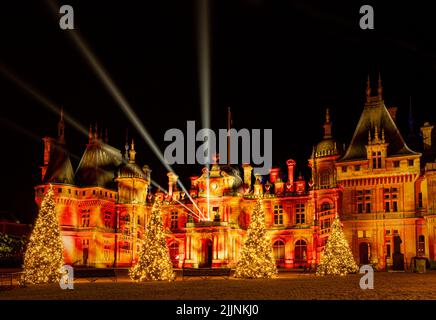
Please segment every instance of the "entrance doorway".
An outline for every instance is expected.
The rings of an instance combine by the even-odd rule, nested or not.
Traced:
[[[201,261],[199,267],[204,268],[211,268],[212,266],[213,252],[213,243],[211,239],[203,239],[202,242]]]
[[[88,248],[83,248],[83,265],[87,265],[88,263],[88,255],[89,251]]]
[[[369,264],[369,244],[365,242],[364,242],[360,244],[359,249],[360,263],[361,265],[368,264]]]

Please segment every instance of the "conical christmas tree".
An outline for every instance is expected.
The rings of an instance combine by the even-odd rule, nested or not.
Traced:
[[[62,275],[61,269],[64,264],[63,251],[63,246],[58,219],[55,210],[54,193],[51,184],[43,200],[25,253],[24,262],[24,272],[21,281],[28,284],[49,283],[59,282]]]
[[[250,224],[247,233],[247,237],[240,255],[239,261],[237,263],[235,273],[235,277],[244,278],[269,278],[277,274],[277,268],[273,254],[271,241],[267,236],[265,228],[265,217],[260,199],[258,199],[253,211]]]
[[[331,227],[331,233],[321,257],[321,261],[317,269],[317,275],[344,275],[357,272],[358,267],[354,259],[348,243],[344,235],[339,217],[336,214],[336,216]]]
[[[137,264],[130,269],[130,276],[132,280],[139,281],[153,280],[168,281],[174,280],[175,276],[166,241],[163,226],[160,208],[160,201],[155,200],[150,217],[150,219],[145,232],[144,239]]]

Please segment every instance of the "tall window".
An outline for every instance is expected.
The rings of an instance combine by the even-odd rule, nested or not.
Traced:
[[[172,212],[171,213],[171,229],[177,229],[178,227],[178,212],[176,211]]]
[[[104,254],[104,260],[106,261],[110,260],[110,250],[111,246],[110,245],[110,241],[108,240],[104,240],[104,251],[103,256]]]
[[[422,256],[425,255],[425,236],[423,235],[419,235],[418,239],[417,254],[418,256]]]
[[[390,202],[386,202],[385,205],[385,212],[390,212]]]
[[[322,220],[321,221],[321,229],[326,229],[330,228],[331,224],[331,220],[330,218],[326,218]]]
[[[398,188],[384,188],[385,211],[386,212],[398,212]]]
[[[372,152],[372,168],[374,169],[378,169],[382,168],[382,156],[380,151],[376,152]]]
[[[90,211],[88,208],[87,210],[83,210],[81,216],[81,226],[84,227],[89,227],[90,221]]]
[[[371,213],[371,203],[366,203],[365,208],[365,212],[367,213]]]
[[[285,244],[283,240],[276,240],[273,244],[273,248],[274,258],[277,260],[283,260],[285,256]]]
[[[371,213],[371,190],[357,190],[357,194],[356,199],[357,208],[356,209],[357,213]]]
[[[423,195],[421,191],[419,194],[418,192],[418,206],[419,208],[423,208]]]
[[[330,176],[329,171],[326,170],[321,173],[321,177],[320,182],[321,188],[328,188],[330,184]]]
[[[295,259],[297,263],[300,262],[306,261],[307,257],[307,246],[306,241],[302,240],[298,240],[295,245]]]
[[[387,240],[386,243],[386,256],[387,258],[391,258],[391,245],[390,240]]]
[[[296,206],[296,224],[302,224],[306,223],[305,220],[305,204],[303,203],[297,203]]]
[[[283,205],[275,205],[274,208],[274,224],[277,225],[282,225],[283,223]]]
[[[106,212],[104,218],[104,224],[106,228],[110,228],[111,226],[111,216],[110,212]]]

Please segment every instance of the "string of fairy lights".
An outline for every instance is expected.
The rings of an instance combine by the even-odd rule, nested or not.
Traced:
[[[271,242],[266,233],[264,209],[263,211],[261,200],[258,199],[253,211],[245,242],[235,269],[235,277],[242,278],[270,278],[277,274],[276,262],[273,254]]]
[[[63,247],[59,223],[56,213],[56,208],[53,189],[51,184],[42,202],[41,207],[28,243],[24,259],[24,270],[21,282],[25,284],[58,283],[62,276],[61,268],[64,266]],[[163,224],[161,208],[162,200],[156,197],[151,212],[141,245],[138,262],[129,270],[129,277],[134,281],[175,281],[175,274],[170,256]],[[245,278],[254,279],[275,277],[278,273],[271,241],[266,233],[265,218],[261,197],[259,197],[254,207],[245,241],[236,265],[234,276],[238,278]],[[331,228],[331,232],[317,268],[316,274],[320,276],[327,275],[344,275],[357,272],[358,268],[343,231],[339,217],[336,215]]]
[[[144,237],[139,255],[138,263],[132,267],[129,273],[131,279],[135,281],[145,281],[149,280],[162,281],[171,281],[175,279],[175,276],[166,241],[166,237],[163,226],[161,214],[161,202],[159,199],[155,199],[151,213],[149,222]]]
[[[331,234],[330,234],[324,250],[322,254],[320,263],[317,268],[317,275],[339,275],[343,276],[349,273],[357,273],[358,267],[353,257],[353,255],[344,234],[339,217],[336,215],[331,227]]]
[[[28,243],[24,258],[24,270],[21,282],[25,284],[31,284],[52,283],[59,282],[62,276],[61,269],[64,264],[63,250],[63,246],[58,219],[56,213],[54,194],[52,185],[51,184],[43,200],[32,232]]]

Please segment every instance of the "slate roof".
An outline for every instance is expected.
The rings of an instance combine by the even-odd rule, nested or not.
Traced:
[[[53,144],[51,150],[50,158],[47,169],[43,179],[43,183],[53,183],[70,184],[74,184],[74,174],[68,151],[67,150],[64,142],[57,141],[53,141]]]
[[[383,100],[379,99],[376,97],[371,97],[369,101],[366,103],[350,144],[345,154],[339,161],[349,161],[363,159],[367,159],[366,146],[368,143],[368,131],[371,130],[371,134],[373,134],[377,125],[379,133],[384,129],[386,142],[388,143],[388,157],[410,155],[419,155],[419,153],[411,150],[407,145],[386,107]]]
[[[77,186],[84,187],[96,186],[111,189],[116,189],[116,184],[114,180],[118,167],[122,162],[122,158],[121,151],[99,140],[93,140],[88,144],[76,171],[76,182]]]
[[[147,180],[147,176],[145,172],[135,163],[127,163],[129,162],[121,164],[121,165],[118,170],[118,177],[121,178],[137,178]]]

